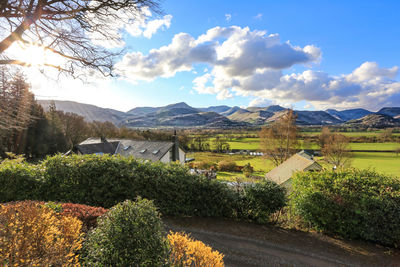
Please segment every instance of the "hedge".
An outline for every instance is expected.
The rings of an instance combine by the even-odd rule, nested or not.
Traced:
[[[210,180],[198,175],[191,175],[186,167],[176,164],[151,163],[125,157],[104,155],[75,155],[67,156],[58,155],[48,158],[36,165],[16,162],[0,164],[0,183],[5,185],[0,192],[13,192],[6,194],[0,194],[0,202],[28,199],[49,201],[77,203],[108,208],[127,199],[134,199],[139,196],[152,200],[163,215],[184,216],[227,217],[239,217],[237,209],[243,209],[240,199],[244,196],[239,196],[225,184],[214,180]],[[277,198],[272,195],[266,197]]]
[[[344,237],[356,239],[362,239],[396,247],[400,245],[400,182],[398,179],[378,174],[375,172],[367,170],[348,170],[340,172],[309,172],[299,173],[293,177],[293,194],[290,201],[297,213],[306,221],[310,223],[317,229]]]

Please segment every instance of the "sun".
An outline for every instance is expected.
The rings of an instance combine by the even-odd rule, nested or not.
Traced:
[[[29,45],[25,45],[21,46],[21,54],[18,56],[20,60],[24,62],[29,66],[42,66],[46,64],[46,53],[45,49],[41,46],[36,45],[32,44],[27,44]]]
[[[18,47],[13,52],[13,54],[17,60],[21,61],[25,66],[29,67],[52,66],[59,66],[64,60],[59,56],[43,46],[34,44],[26,43],[19,43]]]

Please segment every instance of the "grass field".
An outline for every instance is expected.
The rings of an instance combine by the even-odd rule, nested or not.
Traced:
[[[352,164],[353,167],[361,169],[369,169],[389,175],[394,175],[392,176],[400,177],[400,155],[398,156],[394,153],[376,153],[358,152],[353,153]]]
[[[387,142],[387,143],[350,143],[350,149],[355,150],[394,150],[400,147],[400,143]],[[256,150],[260,149],[260,138],[243,138],[241,139],[234,139],[233,141],[229,141],[230,149],[249,150]],[[313,143],[307,144],[303,144],[302,139],[300,142],[302,149],[320,149],[318,144]]]
[[[400,155],[398,156],[394,153],[384,153],[380,152],[376,153],[366,152],[354,152],[352,155],[351,166],[360,169],[370,169],[385,174],[400,177]],[[236,161],[237,165],[243,166],[249,162],[255,171],[254,175],[263,176],[274,167],[271,161],[260,156],[240,155],[219,154],[208,152],[200,152],[196,153],[191,153],[186,156],[195,159],[195,161],[209,161],[217,163],[222,160]],[[237,176],[244,179],[243,173],[218,172],[217,177],[218,179],[230,181],[235,181]],[[322,158],[318,158],[318,162],[326,168],[331,168],[331,166],[325,162]]]
[[[369,132],[334,132],[337,133],[342,134],[349,137],[360,137],[364,136],[369,137],[378,136],[384,131],[373,131]],[[300,132],[301,135],[316,136],[320,135],[320,132]],[[391,135],[396,136],[400,136],[400,133],[394,133]]]

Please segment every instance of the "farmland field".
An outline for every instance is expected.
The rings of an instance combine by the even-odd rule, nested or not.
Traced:
[[[353,167],[363,169],[370,169],[386,174],[395,176],[400,177],[400,155],[398,156],[394,153],[376,153],[358,152],[353,153],[352,164]]]
[[[400,143],[387,142],[385,143],[350,143],[350,149],[355,150],[384,150],[382,151],[390,150],[394,150],[400,147]],[[247,150],[260,150],[260,138],[241,138],[239,139],[234,139],[228,142],[230,149]],[[304,144],[302,140],[300,140],[300,144],[302,149],[320,149],[319,146],[315,143]]]
[[[364,169],[370,169],[388,175],[400,177],[400,155],[397,156],[395,153],[372,152],[352,152],[351,166],[355,168]],[[263,176],[274,167],[271,161],[260,156],[220,154],[209,152],[188,153],[188,157],[195,158],[195,162],[204,161],[209,161],[217,163],[223,160],[235,161],[237,165],[242,166],[249,163],[253,166],[255,171],[254,175],[259,176]],[[244,178],[243,173],[219,172],[218,171],[217,178],[221,180],[235,181],[237,177]],[[321,157],[315,159],[326,168],[331,168],[331,165],[327,164]]]
[[[392,152],[352,152],[351,167],[362,169],[368,169],[375,170],[384,174],[400,177],[400,157]],[[203,161],[217,163],[222,160],[234,161],[238,166],[243,166],[250,162],[255,171],[254,175],[259,176],[263,176],[274,167],[271,161],[261,156],[241,155],[236,154],[232,155],[220,153],[205,152],[190,153],[187,157],[195,158],[195,162]],[[218,136],[226,140],[231,150],[260,150],[260,138],[258,138],[258,132],[254,131],[250,132],[231,134],[216,134],[209,136],[207,141],[210,142],[211,148],[214,149],[212,141]],[[354,143],[349,143],[349,148],[353,150],[368,151],[372,150],[381,151],[395,151],[400,148],[400,143],[391,142],[373,143]],[[320,132],[300,132],[301,137],[299,141],[301,149],[321,149],[315,141]],[[384,131],[379,130],[368,132],[339,132],[351,138],[367,137],[371,140],[379,140],[380,134]],[[231,181],[235,181],[238,177],[246,180],[242,173],[218,172],[218,179]],[[325,168],[331,168],[332,166],[324,161],[321,156],[315,159]],[[304,142],[304,137],[313,137],[314,143]],[[400,133],[393,133],[392,136],[400,136]]]

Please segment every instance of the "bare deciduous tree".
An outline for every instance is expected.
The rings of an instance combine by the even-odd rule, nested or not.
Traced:
[[[15,42],[33,44],[44,48],[64,58],[67,62],[63,66],[46,64],[75,75],[77,68],[84,68],[95,69],[106,75],[112,75],[114,59],[120,52],[111,51],[93,43],[93,37],[103,41],[120,42],[121,36],[115,28],[124,23],[131,22],[140,14],[143,8],[147,7],[158,13],[158,0],[0,0],[0,64],[6,64],[29,65],[29,63],[9,57],[4,52]]]
[[[273,123],[270,127],[266,127],[261,130],[260,134],[260,144],[261,148],[265,154],[269,157],[276,166],[280,164],[286,160],[295,153],[298,148],[298,131],[297,127],[295,123],[297,117],[295,113],[290,109],[280,118]]]
[[[327,139],[322,150],[324,157],[327,162],[332,164],[338,168],[344,168],[349,167],[350,163],[349,140],[345,135],[339,134],[331,134]]]
[[[384,142],[391,141],[393,137],[393,129],[389,128],[385,129],[382,133],[380,133],[379,137],[382,142]]]
[[[332,134],[328,127],[326,127],[326,126],[322,128],[321,133],[319,136],[319,145],[321,149],[323,148],[328,141],[328,140],[331,136]]]

